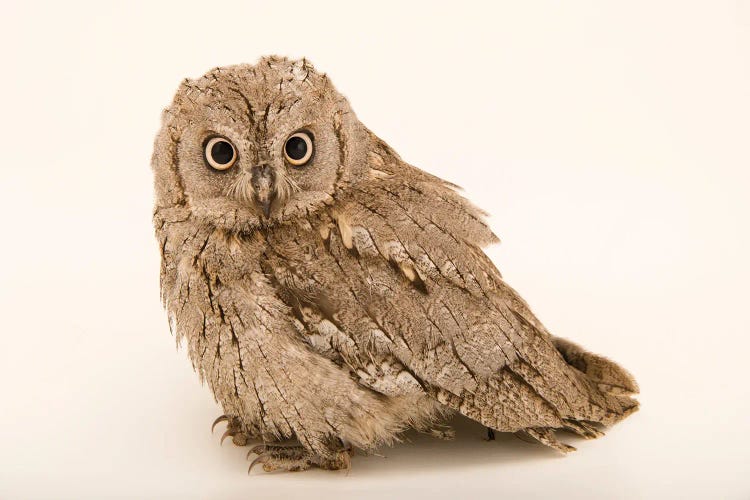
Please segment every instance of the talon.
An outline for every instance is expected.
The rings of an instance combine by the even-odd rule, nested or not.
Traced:
[[[234,434],[228,429],[227,429],[222,436],[220,442],[220,446],[223,445],[223,441],[228,437],[232,436]]]
[[[230,419],[225,415],[223,415],[219,417],[213,422],[211,429],[212,434],[213,433],[216,425],[223,421],[227,421]]]
[[[261,445],[257,445],[250,449],[250,450],[247,457],[249,460],[249,455],[251,454],[255,454],[260,455],[266,451],[266,446],[262,444]]]
[[[260,456],[256,457],[250,465],[248,469],[248,475],[249,475],[254,466],[260,463],[264,465],[264,471],[265,469],[265,465],[268,460],[270,458],[266,455],[258,455]]]

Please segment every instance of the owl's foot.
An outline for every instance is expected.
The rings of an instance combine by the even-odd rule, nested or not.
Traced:
[[[248,459],[251,453],[258,455],[249,466],[248,475],[256,464],[262,464],[263,470],[269,472],[278,470],[289,471],[299,471],[306,470],[314,466],[328,470],[350,469],[350,451],[347,449],[335,452],[332,457],[326,457],[316,454],[301,446],[258,445],[249,450]]]
[[[249,434],[243,430],[240,419],[236,417],[230,417],[226,415],[222,415],[215,420],[212,425],[211,430],[213,432],[217,424],[223,422],[227,422],[227,428],[221,438],[220,443],[222,444],[227,437],[231,437],[234,445],[241,446],[246,446],[249,441],[253,440],[256,436]]]

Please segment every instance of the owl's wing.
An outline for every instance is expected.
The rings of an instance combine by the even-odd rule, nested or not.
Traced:
[[[569,364],[555,346],[553,339],[514,290],[508,286],[480,247],[498,240],[483,220],[484,214],[459,195],[452,185],[406,164],[384,151],[371,153],[369,179],[343,189],[331,211],[330,223],[324,219],[317,228],[324,244],[306,243],[300,253],[288,240],[303,241],[304,235],[277,234],[275,270],[280,283],[299,305],[300,317],[312,332],[328,331],[326,343],[355,370],[361,370],[386,353],[393,355],[422,389],[444,404],[495,429],[515,431],[532,428],[569,428],[590,434],[578,421],[613,422],[636,408],[636,401],[601,390],[597,380]],[[618,383],[627,386],[632,380],[620,368]]]

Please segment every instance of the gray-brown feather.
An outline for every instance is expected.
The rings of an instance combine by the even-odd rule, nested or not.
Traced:
[[[454,410],[497,430],[522,432],[562,451],[570,449],[555,440],[552,429],[566,429],[591,438],[599,434],[588,422],[610,424],[638,408],[636,402],[625,394],[638,390],[632,378],[620,367],[569,342],[551,336],[519,295],[509,287],[481,248],[498,240],[484,221],[484,213],[465,200],[451,184],[403,162],[395,152],[360,123],[341,94],[307,62],[271,57],[252,65],[217,68],[198,79],[184,82],[164,116],[153,157],[156,193],[155,226],[162,256],[162,297],[177,339],[186,342],[190,360],[228,414],[249,434],[272,440],[293,437],[317,456],[334,456],[346,442],[366,449],[395,440],[404,429],[431,430],[444,414]],[[237,166],[224,172],[210,171],[201,155],[202,141],[213,132],[232,139],[239,153]],[[302,126],[314,133],[316,151],[310,166],[300,169],[287,165],[280,153],[284,138]],[[254,206],[250,170],[261,163],[274,171],[275,199],[266,218]]]

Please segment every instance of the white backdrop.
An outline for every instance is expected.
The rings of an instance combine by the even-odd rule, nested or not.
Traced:
[[[580,498],[750,498],[750,440],[748,356],[750,129],[750,4],[746,2],[594,2],[423,3],[211,2],[4,5],[0,29],[2,58],[0,139],[4,156],[0,170],[2,344],[0,348],[0,498],[373,498],[482,496]],[[409,435],[410,442],[380,451],[387,458],[356,456],[350,473],[246,474],[245,450],[219,443],[208,427],[220,411],[169,333],[158,295],[158,253],[151,226],[152,183],[149,160],[160,114],[184,76],[196,77],[214,66],[251,61],[270,53],[309,58],[348,97],[361,120],[413,164],[464,186],[467,196],[492,214],[491,224],[504,242],[488,251],[509,282],[522,293],[551,331],[616,359],[635,374],[642,387],[642,410],[595,441],[568,440],[580,450],[567,457],[504,435],[488,444],[479,425],[458,421],[458,439],[450,443]]]

